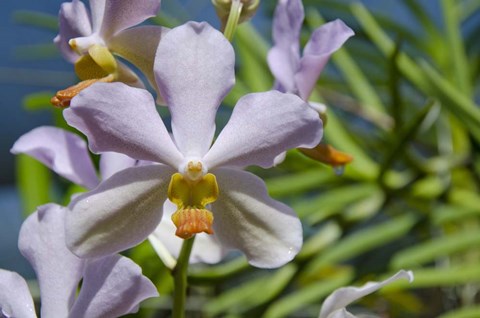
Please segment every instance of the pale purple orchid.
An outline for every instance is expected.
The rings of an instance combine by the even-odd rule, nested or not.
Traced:
[[[11,152],[15,154],[26,154],[38,160],[55,172],[68,180],[89,190],[93,190],[101,181],[107,179],[119,171],[142,164],[146,164],[119,153],[109,152],[103,153],[100,158],[100,165],[99,170],[101,179],[97,177],[96,170],[90,156],[86,143],[80,136],[57,127],[41,126],[30,131],[21,136],[12,147]],[[180,250],[182,240],[175,236],[175,228],[170,218],[175,210],[173,204],[167,201],[164,208],[166,212],[156,230],[149,236],[149,240],[163,262],[170,267],[174,266]],[[214,236],[201,233],[197,238],[190,257],[190,263],[216,263],[220,261],[226,252],[219,244]]]
[[[303,56],[300,55],[300,38],[301,30],[304,19],[304,8],[301,0],[279,0],[275,12],[273,20],[273,39],[274,45],[268,53],[267,61],[271,71],[275,78],[274,88],[282,92],[295,94],[299,96],[305,101],[325,119],[326,105],[308,100],[321,73],[332,54],[341,47],[346,40],[355,33],[339,19],[329,22],[318,28],[313,32],[303,51]],[[311,149],[299,149],[302,153],[315,160],[337,167],[341,167],[350,162],[354,157],[337,150],[330,145],[320,144]],[[276,158],[275,163],[279,164],[285,159],[285,152]]]
[[[137,67],[146,75],[150,82],[154,87],[153,66],[156,49],[161,38],[169,29],[158,26],[134,26],[157,14],[161,0],[143,0],[127,1],[105,0],[89,0],[91,13],[80,0],[62,3],[59,15],[59,34],[55,37],[54,41],[65,59],[70,62],[75,64],[75,69],[77,74],[83,82],[76,88],[82,88],[90,85],[93,79],[99,79],[103,81],[120,81],[136,87],[144,87],[137,75],[125,64],[114,58],[112,53],[126,59]],[[67,106],[69,101],[59,91],[56,102],[60,106]]]
[[[300,55],[300,35],[302,26],[304,19],[304,12],[303,5],[301,0],[279,0],[275,12],[273,23],[273,37],[274,45],[268,53],[268,65],[275,78],[275,88],[282,92],[286,92],[296,94],[301,97],[304,101],[308,101],[311,94],[320,74],[333,53],[340,48],[347,39],[354,35],[354,32],[339,19],[329,22],[318,28],[313,32],[303,51],[303,56]],[[315,108],[315,102],[310,105]]]
[[[412,283],[414,277],[412,272],[401,270],[391,277],[381,282],[369,282],[360,287],[344,287],[336,290],[326,298],[322,306],[319,318],[356,318],[356,316],[347,311],[346,306],[365,296],[374,292],[385,286],[401,279],[405,279]]]
[[[253,165],[272,167],[275,156],[287,149],[298,147],[314,147],[322,137],[321,122],[317,113],[297,96],[276,91],[247,95],[239,100],[229,121],[211,147],[215,129],[215,114],[222,100],[234,84],[234,50],[222,34],[205,23],[191,22],[171,30],[162,40],[158,48],[154,70],[158,87],[166,101],[172,117],[172,139],[158,114],[152,97],[147,91],[130,87],[120,83],[96,83],[75,97],[70,108],[64,110],[64,116],[69,124],[87,135],[90,149],[97,153],[112,151],[123,153],[133,158],[161,163],[157,165],[134,167],[119,172],[103,182],[91,192],[76,197],[70,205],[66,222],[67,244],[73,252],[81,257],[99,256],[118,252],[139,244],[156,228],[162,217],[162,207],[168,196],[174,196],[181,212],[196,213],[198,209],[190,209],[188,199],[202,204],[202,217],[212,210],[214,216],[213,229],[218,239],[225,247],[242,250],[252,265],[259,267],[278,267],[289,261],[297,254],[302,244],[302,230],[300,221],[292,209],[268,196],[264,181],[241,168]],[[190,215],[180,222],[188,223],[198,215]],[[210,198],[218,195],[215,201]]]
[[[65,208],[54,204],[48,204],[38,208],[36,212],[29,216],[22,226],[19,235],[19,248],[21,252],[28,260],[36,272],[39,284],[41,297],[41,317],[67,317],[71,318],[82,317],[103,318],[116,317],[136,312],[140,302],[148,298],[159,296],[156,288],[149,279],[142,275],[141,268],[128,258],[118,255],[112,255],[95,259],[81,259],[70,252],[65,245],[64,223],[65,219]],[[36,317],[34,304],[25,281],[21,276],[16,273],[0,269],[0,317],[20,317],[25,318]],[[82,285],[77,297],[78,284],[82,279]]]

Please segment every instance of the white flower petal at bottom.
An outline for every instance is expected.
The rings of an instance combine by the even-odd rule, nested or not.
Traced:
[[[67,212],[65,207],[51,203],[38,207],[36,212],[29,216],[24,222],[20,230],[18,246],[21,253],[28,261],[32,266],[36,274],[38,281],[42,300],[41,313],[41,317],[66,317],[70,307],[74,300],[76,291],[79,283],[81,279],[85,261],[79,258],[68,250],[65,243],[65,234],[64,227],[65,217]]]
[[[414,278],[412,272],[401,270],[388,279],[381,282],[369,282],[360,287],[345,287],[335,290],[331,295],[327,297],[322,306],[319,318],[348,318],[355,317],[346,311],[345,307],[355,301],[378,290],[383,287],[395,281],[402,279],[406,279],[410,282],[412,282]]]
[[[250,264],[262,268],[274,268],[279,267],[293,259],[300,249],[303,241],[302,234],[302,227],[299,219],[291,208],[284,204],[269,197],[265,184],[261,179],[251,173],[235,169],[221,168],[211,172],[216,176],[221,195],[212,205],[212,211],[214,215],[213,229],[220,242],[227,247],[238,249],[245,253]]]
[[[89,260],[84,274],[82,286],[78,297],[68,317],[88,317],[92,318],[117,317],[138,311],[138,306],[140,302],[147,298],[158,296],[157,289],[147,277],[143,276],[141,268],[131,260],[126,257],[119,255],[113,255],[98,259]]]
[[[34,318],[36,317],[34,304],[27,285],[26,281],[17,273],[1,269],[0,270],[0,317],[15,317]]]

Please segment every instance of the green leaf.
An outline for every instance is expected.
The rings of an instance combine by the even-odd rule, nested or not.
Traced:
[[[256,31],[256,30],[247,23],[242,25],[238,28],[236,38],[238,55],[240,59],[241,67],[237,75],[248,87],[250,91],[257,92],[263,92],[271,89],[273,82],[273,77],[267,64],[267,45],[265,41]]]
[[[366,196],[355,202],[349,206],[346,206],[342,214],[344,219],[349,222],[354,222],[366,219],[373,216],[380,210],[384,203],[386,198],[384,192],[380,188],[376,188],[371,194]]]
[[[50,192],[51,182],[51,171],[41,163],[34,159],[26,155],[21,154],[16,156],[17,187],[18,187],[22,201],[24,216],[27,216],[35,211],[38,206],[51,202]]]
[[[210,316],[216,316],[227,311],[235,313],[243,313],[272,299],[276,296],[283,290],[293,277],[297,270],[296,264],[290,263],[273,273],[257,279],[249,281],[237,287],[224,292],[220,295],[206,303],[204,308],[206,313]]]
[[[373,42],[386,57],[390,57],[395,51],[395,44],[377,22],[364,5],[358,2],[354,2],[351,6],[352,13],[357,19]],[[419,89],[423,91],[428,91],[429,87],[429,84],[425,77],[418,69],[415,63],[404,53],[400,52],[397,60],[398,68],[404,75],[410,81]]]
[[[477,318],[479,317],[480,309],[480,305],[475,305],[477,306],[470,306],[457,309],[448,312],[437,317],[438,318]]]
[[[391,147],[388,148],[386,152],[385,157],[382,163],[379,175],[379,179],[381,180],[386,172],[400,156],[405,150],[405,149],[419,130],[422,123],[431,110],[434,104],[434,101],[429,101],[423,108],[414,115],[413,119],[410,120],[408,124],[403,127],[399,132],[392,136],[390,141]]]
[[[451,286],[451,287],[463,284],[467,284],[480,283],[480,267],[477,262],[470,265],[460,266],[453,266],[446,268],[427,268],[414,270],[414,281],[410,284],[402,282],[402,287],[405,288],[437,288],[443,286]],[[387,285],[385,289],[390,289]],[[401,288],[398,284],[396,287]]]
[[[300,260],[307,259],[312,257],[316,254],[322,251],[329,246],[339,239],[342,233],[342,230],[338,224],[332,221],[327,223],[317,230],[315,234],[307,239],[304,243],[301,250],[297,256],[296,255],[296,260]]]
[[[445,49],[449,50],[449,55],[448,59],[451,64],[453,74],[455,78],[455,85],[467,96],[471,96],[472,92],[469,70],[469,64],[463,43],[463,40],[461,32],[461,27],[459,7],[457,4],[458,0],[442,0],[441,2],[445,26],[446,28],[446,38]]]
[[[347,131],[334,112],[330,111],[327,113],[328,119],[328,124],[326,127],[324,132],[326,140],[339,150],[348,153],[354,157],[353,161],[346,166],[345,175],[354,178],[362,180],[371,180],[375,179],[379,171],[379,167],[377,163],[370,158],[364,149],[354,139]]]
[[[431,199],[438,198],[441,194],[445,192],[449,184],[448,180],[437,175],[430,175],[415,182],[412,186],[411,191],[411,195],[416,198]]]
[[[466,124],[475,138],[480,141],[480,107],[473,102],[470,97],[462,93],[458,88],[454,86],[439,73],[430,65],[424,61],[419,62],[420,68],[433,85],[433,91],[442,101],[442,105],[448,108],[450,112]]]
[[[417,221],[416,217],[410,214],[406,214],[382,223],[378,225],[371,226],[347,236],[320,254],[309,263],[301,275],[305,278],[313,275],[321,269],[333,264],[351,259],[373,249],[384,245],[401,237],[412,228]]]
[[[478,209],[480,208],[480,198],[477,193],[472,191],[460,189],[454,189],[456,190],[452,190],[449,194],[449,200],[453,203],[467,208]]]
[[[263,316],[265,318],[277,318],[286,317],[297,310],[304,308],[307,304],[317,303],[320,305],[321,300],[327,296],[333,291],[350,283],[353,277],[353,270],[342,270],[332,274],[329,278],[319,282],[314,282],[308,285],[302,287],[288,295],[283,297],[271,305]]]
[[[480,108],[472,101],[468,95],[463,94],[461,90],[453,85],[427,62],[421,59],[415,62],[409,58],[406,54],[401,52],[397,58],[398,68],[406,78],[425,94],[439,98],[444,106],[448,108],[450,112],[466,124],[477,141],[480,141]],[[382,52],[386,56],[391,56],[395,49],[394,43],[378,24],[366,8],[361,3],[353,3],[351,7],[352,12],[360,22],[367,33],[374,43]]]
[[[431,262],[442,256],[447,256],[456,253],[462,252],[469,249],[477,248],[480,244],[480,232],[471,231],[452,234],[446,234],[444,237],[434,238],[422,243],[417,243],[416,246],[403,250],[395,254],[395,255],[391,262],[391,268],[394,269],[410,268],[417,267],[426,263]]]
[[[44,59],[49,59],[61,56],[56,46],[52,43],[47,44],[40,44],[24,45],[15,47],[13,52],[15,59],[27,61],[33,60]]]
[[[17,23],[42,28],[53,31],[58,31],[58,21],[56,16],[44,13],[39,12],[22,10],[18,10],[13,13],[13,19],[15,23]]]
[[[307,200],[303,199],[296,203],[291,204],[293,208],[302,219],[309,224],[316,224],[333,215],[339,212],[346,207],[355,202],[373,195],[381,190],[374,184],[364,183],[338,187],[333,189],[318,196],[310,198]]]
[[[302,193],[309,190],[317,188],[320,186],[332,181],[336,177],[330,169],[320,168],[322,169],[311,169],[278,177],[265,179],[269,193],[273,197],[281,197],[295,195]]]
[[[51,103],[50,104],[50,100],[54,94],[53,92],[39,92],[35,93],[29,94],[24,97],[22,102],[25,109],[29,110],[30,111],[34,111],[46,109],[50,109],[53,107]]]
[[[471,218],[476,218],[480,216],[480,206],[474,207],[467,207],[456,205],[448,205],[446,206],[442,206],[436,209],[434,213],[431,214],[432,220],[432,224],[437,225],[442,225],[449,222],[465,222],[466,219]]]
[[[188,275],[188,282],[195,285],[204,284],[210,284],[223,281],[231,277],[239,274],[247,270],[251,269],[251,267],[248,263],[244,257],[240,257],[233,260],[223,263],[205,268],[199,269],[191,269]]]
[[[436,26],[433,19],[429,16],[421,2],[419,2],[416,0],[406,0],[402,3],[409,8],[411,13],[416,17],[417,21],[419,21],[423,28],[427,33],[429,41],[433,41],[433,43],[438,44],[439,41],[443,39],[443,35]]]

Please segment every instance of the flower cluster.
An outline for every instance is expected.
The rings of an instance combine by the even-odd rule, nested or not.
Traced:
[[[23,153],[36,158],[61,176],[89,190],[73,196],[67,207],[51,204],[39,207],[25,222],[20,233],[19,248],[35,269],[40,285],[43,317],[114,317],[136,311],[140,301],[157,295],[156,288],[130,259],[117,254],[149,239],[167,266],[174,268],[182,244],[197,236],[190,262],[217,263],[232,249],[242,251],[251,265],[263,268],[277,268],[292,260],[302,248],[302,223],[289,206],[270,197],[264,181],[246,169],[251,166],[269,168],[289,149],[318,147],[323,134],[323,123],[317,111],[308,100],[319,75],[331,54],[354,33],[339,19],[315,31],[300,58],[298,42],[303,16],[301,1],[280,0],[275,15],[273,35],[274,45],[268,56],[268,62],[276,79],[275,90],[249,94],[238,99],[227,125],[216,135],[215,119],[218,108],[235,83],[235,50],[223,34],[205,22],[188,22],[171,30],[155,26],[135,26],[157,13],[161,0],[116,1],[112,0],[90,0],[90,12],[80,0],[62,4],[59,17],[60,32],[54,41],[66,59],[74,64],[80,83],[57,93],[51,103],[65,108],[63,115],[67,123],[87,137],[89,150],[101,156],[99,178],[84,140],[79,136],[56,127],[39,127],[21,137],[12,148],[12,153]],[[30,317],[36,314],[25,282],[18,274],[2,270],[0,274],[0,314],[9,317]],[[350,302],[398,278],[412,278],[410,273],[402,272],[384,282],[360,288],[339,290],[327,299],[320,317],[350,317],[343,308]],[[128,60],[144,74],[158,94],[156,99],[146,90],[139,77],[117,57]],[[156,110],[156,102],[167,105],[171,118],[171,133]],[[259,1],[245,4],[251,17]],[[221,2],[223,12],[225,7],[239,1]],[[81,279],[80,292],[76,292]]]

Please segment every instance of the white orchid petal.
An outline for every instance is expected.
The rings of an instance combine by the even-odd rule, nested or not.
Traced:
[[[412,272],[401,270],[391,277],[381,282],[369,282],[360,287],[344,287],[336,290],[326,298],[322,306],[319,318],[327,318],[338,317],[336,316],[330,316],[339,310],[344,309],[348,305],[361,298],[376,291],[385,286],[395,281],[402,279],[406,279],[410,282],[412,282],[414,278]],[[337,316],[340,317],[345,317],[343,316]]]
[[[158,296],[156,288],[148,278],[142,275],[142,271],[140,267],[131,260],[126,257],[119,255],[113,255],[98,259],[89,260],[85,272],[82,283],[82,288],[69,316],[70,317],[85,317],[94,318],[117,317],[138,311],[138,304],[145,299]]]
[[[88,11],[83,3],[79,0],[74,0],[71,2],[62,3],[59,13],[59,34],[55,37],[54,42],[59,49],[64,58],[73,64],[79,57],[77,53],[73,51],[69,44],[69,40],[74,38],[87,36],[92,33],[92,27],[91,25]]]
[[[36,317],[35,311],[35,307],[26,282],[18,273],[0,269],[0,317],[11,317],[34,318]]]
[[[310,148],[315,146],[319,143],[323,133],[322,123],[317,112],[316,112],[297,96],[276,91],[271,92],[250,94],[243,97],[239,100],[233,111],[232,116],[203,160],[209,169],[221,166],[245,167],[251,165],[257,165],[265,168],[273,166],[276,157],[286,150],[297,147]]]
[[[149,235],[148,240],[163,263],[167,268],[172,269],[176,266],[177,262],[177,261],[172,255],[166,247],[165,245],[155,234],[160,225],[159,225],[155,231],[153,233]]]
[[[217,200],[211,205],[214,216],[213,228],[221,243],[228,247],[238,249],[245,253],[250,264],[257,267],[266,268],[280,267],[294,258],[302,246],[302,227],[299,219],[293,210],[284,204],[269,197],[264,182],[251,173],[235,169],[222,168],[214,171],[219,187],[220,194]]]
[[[294,80],[294,76],[300,65],[300,33],[304,18],[304,12],[301,0],[280,0],[277,5],[273,21],[273,37],[274,45],[268,53],[267,59],[270,69],[276,80],[278,88],[283,92],[296,93],[296,88]]]
[[[23,153],[35,158],[60,175],[76,184],[82,185],[87,188],[94,188],[98,183],[98,179],[96,175],[95,169],[91,160],[86,143],[80,136],[57,127],[41,126],[23,135],[16,141],[11,150],[12,153],[17,154]]]
[[[89,0],[90,9],[91,13],[92,26],[93,32],[99,33],[98,32],[102,25],[103,18],[104,16],[105,6],[106,0]]]
[[[169,30],[168,28],[157,26],[141,26],[129,29],[128,29],[118,33],[108,42],[109,49],[127,60],[140,69],[147,77],[152,87],[157,89],[154,76],[153,69],[155,58],[155,54],[160,41]]]
[[[357,318],[357,317],[350,313],[344,308],[337,310],[331,313],[327,318]]]
[[[80,259],[68,250],[65,243],[65,227],[64,223],[66,213],[65,208],[54,204],[47,204],[38,208],[37,212],[29,216],[23,224],[20,230],[19,239],[19,249],[22,254],[29,262],[35,270],[39,284],[42,304],[41,309],[41,317],[67,317],[70,308],[74,300],[78,284],[82,276],[84,265],[84,260]]]
[[[147,19],[156,15],[159,8],[161,0],[136,0],[132,1],[104,0],[105,4],[104,13],[102,19],[102,23],[99,32],[104,40],[116,34],[121,31],[141,23]]]
[[[186,156],[202,157],[208,150],[215,132],[215,117],[217,108],[234,83],[234,66],[235,58],[233,48],[221,33],[206,23],[189,22],[168,32],[161,41],[157,51],[155,62],[155,74],[158,87],[170,110],[172,117],[172,129],[176,144],[182,153]]]
[[[94,152],[106,152],[110,151],[122,153],[136,159],[148,160],[168,164],[176,168],[183,158],[171,139],[169,134],[157,111],[151,94],[145,90],[130,87],[122,83],[96,83],[84,90],[72,100],[70,107],[64,111],[64,116],[69,124],[87,135],[90,149]]]
[[[66,236],[67,244],[72,251],[81,257],[98,257],[116,253],[134,246],[145,240],[156,227],[161,220],[163,204],[167,196],[167,187],[174,170],[164,165],[152,165],[129,168],[121,171],[104,181],[94,190],[77,197],[70,203],[66,221]]]
[[[99,168],[102,180],[106,180],[116,173],[125,169],[132,167],[136,165],[137,160],[123,154],[114,152],[106,152],[101,155],[100,159]]]
[[[337,19],[322,26],[314,31],[309,41],[305,47],[298,72],[295,76],[295,80],[300,97],[305,100],[308,100],[321,72],[332,54],[340,48],[345,42],[349,38],[354,35],[354,32],[340,20]]]

